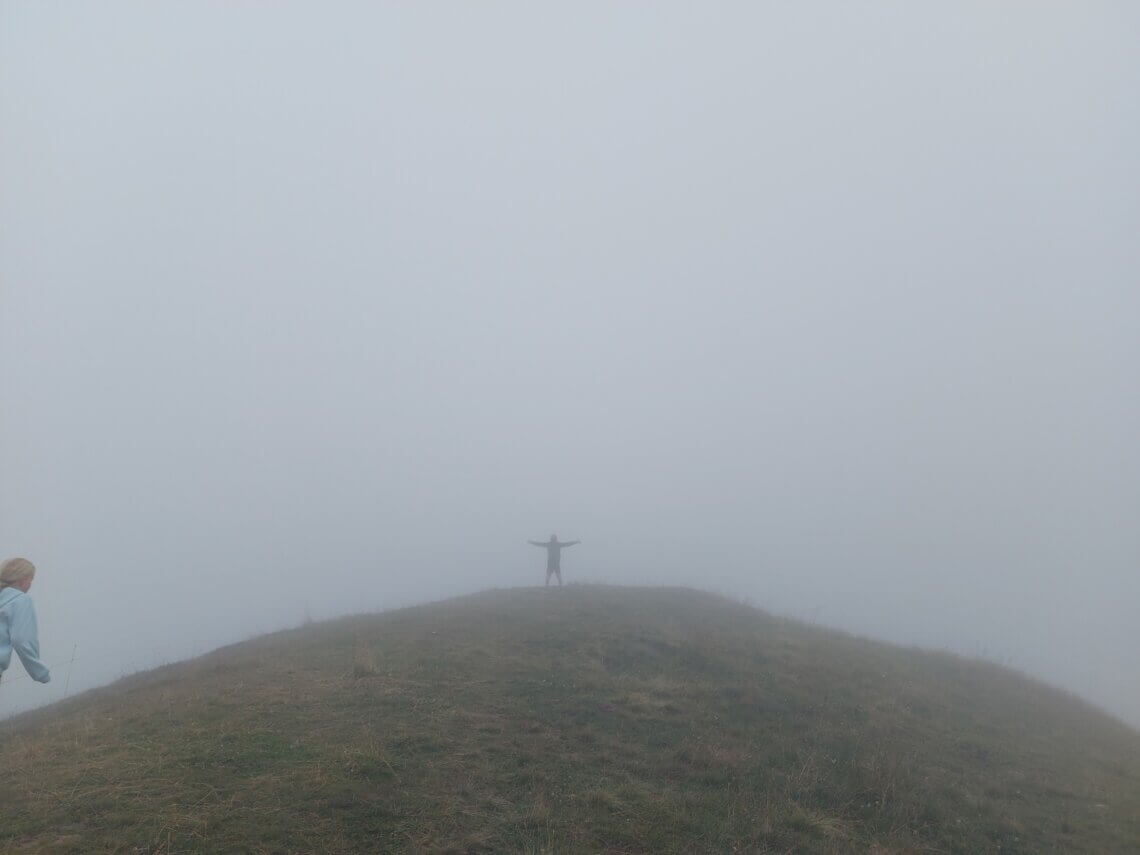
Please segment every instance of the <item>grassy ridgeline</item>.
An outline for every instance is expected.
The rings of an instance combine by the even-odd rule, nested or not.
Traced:
[[[0,724],[0,850],[26,852],[876,852],[1140,852],[1140,734],[1066,694],[995,666],[880,644],[781,620],[717,597],[687,590],[573,586],[492,592],[417,608],[314,625],[232,646],[191,662],[165,667]]]

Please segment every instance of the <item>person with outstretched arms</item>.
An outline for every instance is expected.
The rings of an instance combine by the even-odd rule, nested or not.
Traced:
[[[28,593],[36,571],[35,565],[23,558],[12,558],[0,565],[0,680],[10,663],[13,651],[17,654],[29,676],[38,682],[45,683],[50,682],[50,670],[40,659],[36,617],[33,603]]]
[[[545,548],[547,553],[546,585],[549,586],[551,576],[556,574],[559,586],[563,585],[560,567],[560,555],[562,549],[578,544],[579,540],[559,542],[556,535],[552,534],[549,541],[528,541],[529,544]]]

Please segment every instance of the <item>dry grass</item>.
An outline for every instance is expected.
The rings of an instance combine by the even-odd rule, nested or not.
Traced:
[[[139,676],[0,725],[5,771],[0,783],[0,850],[16,852],[456,852],[818,852],[823,853],[1140,852],[1140,735],[1075,699],[997,667],[825,633],[692,590],[572,587],[502,591],[382,615],[353,618],[276,634]]]

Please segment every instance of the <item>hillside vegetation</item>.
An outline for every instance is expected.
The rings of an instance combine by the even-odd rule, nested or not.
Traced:
[[[498,591],[377,615],[361,616],[280,632],[123,681],[0,724],[0,850],[11,852],[297,852],[919,853],[1140,852],[1140,734],[1068,695],[995,666],[861,640],[776,618],[721,598],[688,590],[574,586]]]

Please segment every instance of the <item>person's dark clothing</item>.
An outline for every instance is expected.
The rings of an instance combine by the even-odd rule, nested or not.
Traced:
[[[534,541],[527,541],[533,545],[546,548],[547,552],[547,571],[550,572],[560,571],[560,555],[562,548],[572,546],[580,542],[576,540],[567,542],[551,541],[544,542]]]

